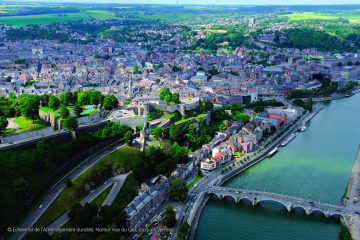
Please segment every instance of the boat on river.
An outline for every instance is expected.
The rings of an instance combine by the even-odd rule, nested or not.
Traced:
[[[283,143],[282,142],[280,146],[283,147],[284,147],[296,137],[296,134],[291,134]]]
[[[353,92],[350,93],[345,95],[346,98],[348,98],[356,94]]]
[[[273,150],[269,152],[267,156],[270,157],[271,157],[277,153],[278,152],[278,148],[274,148]]]

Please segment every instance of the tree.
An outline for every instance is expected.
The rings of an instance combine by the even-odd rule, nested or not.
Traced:
[[[134,66],[133,74],[141,74],[141,70],[140,72],[138,65],[136,63]]]
[[[83,110],[81,106],[79,104],[75,104],[74,109],[74,113],[76,117],[80,117],[81,114]]]
[[[203,173],[200,168],[199,168],[197,172],[197,174],[199,177],[203,177]]]
[[[162,134],[163,133],[163,129],[161,127],[157,127],[155,128],[150,130],[150,135],[153,135],[156,139],[160,139],[159,138]]]
[[[70,220],[74,227],[90,227],[93,225],[93,221],[96,216],[98,211],[98,207],[96,204],[92,203],[87,203],[83,206],[82,206],[78,203],[73,206],[68,214],[70,218]]]
[[[175,226],[176,222],[176,214],[174,208],[170,205],[166,205],[164,211],[164,215],[162,219],[162,224],[167,227],[169,228],[173,228]]]
[[[118,106],[118,101],[114,95],[110,94],[109,94],[104,97],[103,105],[106,110],[111,110]]]
[[[82,91],[77,94],[77,103],[81,105],[88,105],[90,104],[97,105],[101,103],[102,103],[103,97],[103,95],[98,91],[93,90],[90,90],[86,91]]]
[[[132,144],[133,139],[133,135],[131,131],[132,130],[130,130],[126,132],[125,137],[125,141],[127,145],[131,146]]]
[[[171,99],[172,102],[176,103],[176,104],[180,102],[179,97],[179,93],[173,93]]]
[[[187,221],[184,222],[180,224],[182,225],[180,225],[176,240],[186,240],[187,238],[188,233],[190,229],[190,227]]]
[[[8,125],[8,122],[5,116],[0,116],[0,133],[4,132]]]
[[[210,78],[215,75],[219,74],[219,71],[213,66],[212,68],[207,71],[207,74]]]
[[[59,95],[60,104],[67,106],[72,102],[72,93],[70,92],[64,92]]]
[[[51,96],[47,94],[43,94],[38,96],[41,106],[48,106],[49,102],[49,97]]]
[[[20,199],[24,199],[28,197],[29,197],[30,192],[29,191],[29,182],[23,178],[22,177],[18,179],[14,181],[14,182],[12,185],[12,190],[15,197]]]
[[[170,137],[173,141],[180,142],[182,138],[182,131],[176,124],[172,124],[170,127],[169,132]]]
[[[21,114],[27,118],[28,118],[34,121],[34,120],[38,118],[39,107],[39,103],[38,99],[36,95],[28,94],[22,94],[19,101],[20,104]]]
[[[65,128],[70,130],[73,131],[78,127],[78,123],[76,118],[72,116],[68,116],[63,122]]]
[[[127,227],[127,215],[125,211],[124,210],[119,213],[121,214],[118,214],[115,220],[116,226],[119,228]]]
[[[176,142],[172,145],[172,157],[176,162],[177,163],[187,163],[188,161],[188,157],[189,149],[187,147],[183,147],[179,146]]]
[[[55,110],[60,106],[60,102],[58,98],[56,96],[52,95],[49,98],[48,107],[54,110]]]
[[[170,98],[170,102],[171,100],[172,94],[170,90],[167,88],[162,88],[159,93],[160,100],[161,99],[166,101],[165,98],[166,96],[170,96],[167,98]]]
[[[212,108],[213,110],[213,103],[211,101],[207,100],[203,101],[202,101],[200,105],[200,111],[204,113],[205,112],[207,112],[211,110]]]
[[[172,99],[172,95],[166,95],[164,98],[164,100],[168,103],[170,103]]]
[[[62,105],[60,109],[60,114],[63,119],[66,119],[69,115],[69,111],[65,105]]]
[[[179,178],[176,178],[171,184],[169,192],[169,198],[174,201],[181,202],[185,201],[188,193],[188,188],[185,181],[183,179]]]

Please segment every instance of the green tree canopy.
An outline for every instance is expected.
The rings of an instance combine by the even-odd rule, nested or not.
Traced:
[[[161,127],[157,127],[155,128],[150,130],[150,135],[153,135],[156,139],[160,139],[159,138],[162,134],[163,133],[163,129]]]
[[[187,238],[188,232],[189,234],[190,227],[187,221],[184,222],[180,224],[182,225],[180,225],[176,240],[186,240]]]
[[[109,94],[104,97],[103,105],[106,110],[111,110],[118,106],[118,101],[117,99],[114,95],[110,94]]]
[[[22,94],[20,98],[20,104],[21,114],[27,118],[28,118],[34,121],[34,120],[38,118],[39,106],[39,102],[37,96],[32,94]]]
[[[81,114],[83,110],[81,106],[79,104],[75,104],[74,109],[74,113],[76,117],[80,117]]]
[[[60,114],[63,119],[66,119],[69,115],[69,111],[65,105],[62,105],[60,109]]]
[[[171,184],[169,192],[169,198],[174,201],[181,202],[185,201],[188,193],[188,188],[185,181],[183,179],[179,178],[176,178]]]
[[[51,95],[49,98],[48,105],[48,107],[54,110],[56,110],[60,105],[60,101],[55,95]]]
[[[63,122],[65,128],[73,131],[78,127],[78,123],[76,118],[72,116],[68,116]]]
[[[12,189],[13,193],[17,198],[24,199],[28,197],[29,197],[29,182],[25,179],[21,177],[22,178],[17,179],[12,185]]]
[[[162,219],[162,224],[167,227],[169,228],[173,228],[175,226],[176,222],[176,214],[174,209],[173,206],[169,205],[166,205],[164,209],[164,215]]]
[[[60,104],[67,106],[72,103],[72,97],[73,97],[71,92],[64,92],[59,95]]]
[[[5,116],[0,116],[0,133],[4,132],[8,125],[8,122]]]
[[[170,137],[173,141],[180,142],[183,137],[183,133],[181,129],[175,124],[173,124],[170,126],[169,133]]]
[[[88,105],[90,104],[97,105],[101,103],[102,103],[103,97],[103,95],[98,91],[93,90],[89,90],[87,91],[82,91],[78,93],[77,98],[77,102],[81,105]]]
[[[131,146],[132,144],[133,139],[133,135],[131,131],[132,130],[130,130],[126,132],[125,137],[125,141],[127,145]]]

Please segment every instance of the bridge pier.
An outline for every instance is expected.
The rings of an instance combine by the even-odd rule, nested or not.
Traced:
[[[291,212],[292,210],[292,204],[291,203],[287,205],[286,208],[288,212]]]
[[[251,200],[253,206],[256,206],[257,204],[257,198],[255,197],[254,196]]]
[[[329,211],[325,211],[323,214],[326,216],[324,217],[330,218],[331,214]]]

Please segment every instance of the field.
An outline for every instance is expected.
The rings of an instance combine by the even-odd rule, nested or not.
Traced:
[[[288,19],[290,21],[301,21],[314,20],[318,20],[333,21],[341,19],[349,20],[352,23],[360,23],[360,12],[359,10],[355,10],[353,11],[346,11],[326,13],[314,12],[303,12],[293,13],[285,15]]]
[[[33,24],[37,25],[38,24],[43,24],[55,22],[74,21],[93,18],[99,20],[113,19],[116,18],[115,13],[109,11],[101,10],[86,10],[76,13],[70,13],[48,14],[31,15],[19,16],[10,16],[0,17],[0,24],[6,24],[15,26],[19,27]]]

